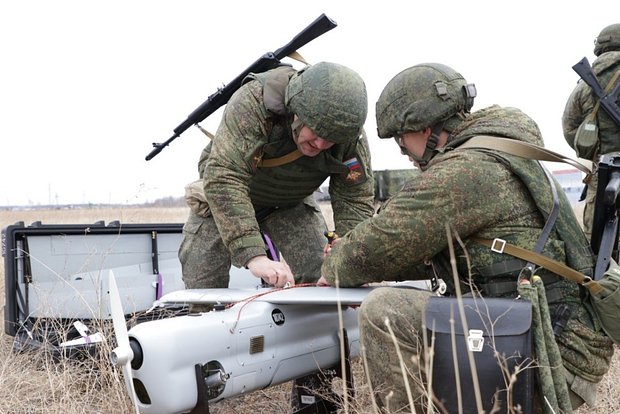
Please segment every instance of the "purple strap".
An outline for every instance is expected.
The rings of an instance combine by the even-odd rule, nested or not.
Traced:
[[[266,233],[262,233],[262,236],[264,240],[267,247],[267,250],[269,258],[274,261],[280,261],[278,252],[268,235]]]
[[[162,297],[163,289],[164,282],[163,277],[160,273],[157,274],[156,293],[156,300],[158,300]]]

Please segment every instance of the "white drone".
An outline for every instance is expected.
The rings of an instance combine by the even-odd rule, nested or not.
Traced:
[[[259,288],[251,289],[217,289],[176,291],[163,296],[156,304],[162,306],[196,304],[214,304],[214,311],[186,315],[140,323],[128,331],[114,275],[110,272],[110,305],[118,347],[112,352],[112,361],[123,368],[127,389],[137,413],[161,413],[208,412],[208,405],[217,401],[282,383],[328,368],[339,366],[342,357],[357,357],[360,351],[356,308],[349,305],[358,305],[373,288],[295,287],[280,289]]]

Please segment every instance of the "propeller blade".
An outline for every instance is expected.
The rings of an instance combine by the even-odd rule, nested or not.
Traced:
[[[128,330],[127,332],[126,322],[118,289],[113,271],[109,271],[109,284],[110,304],[110,308],[113,322],[114,332],[116,339],[118,348],[125,348],[131,353],[131,349],[129,343]]]
[[[118,366],[122,366],[126,388],[129,392],[131,401],[134,404],[135,412],[139,414],[137,402],[138,401],[133,383],[131,363],[133,356],[133,352],[130,346],[129,338],[124,313],[120,296],[113,271],[109,271],[109,283],[110,309],[112,317],[114,330],[117,346],[111,353],[111,360],[114,365]]]

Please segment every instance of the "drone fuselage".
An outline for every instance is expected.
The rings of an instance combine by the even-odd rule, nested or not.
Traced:
[[[340,319],[338,305],[286,304],[275,304],[265,301],[247,301],[225,309],[141,323],[129,331],[130,340],[137,341],[141,349],[141,364],[132,370],[140,411],[144,413],[180,413],[189,411],[197,405],[199,393],[195,366],[200,365],[204,380],[208,387],[209,403],[282,383],[324,369],[336,366],[340,362],[341,348],[339,331],[346,330],[349,351],[352,357],[359,355],[359,337],[356,308],[342,307]]]

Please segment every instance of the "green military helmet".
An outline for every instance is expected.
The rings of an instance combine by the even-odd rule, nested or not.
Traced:
[[[326,62],[321,62],[304,69],[292,77],[286,89],[285,98],[285,104],[291,112],[297,115],[302,124],[306,125],[321,138],[334,143],[346,143],[356,140],[360,135],[366,119],[368,107],[366,87],[361,77],[354,71],[342,65]]]
[[[448,120],[459,113],[468,113],[472,106],[476,92],[475,86],[467,83],[463,76],[448,66],[437,63],[424,63],[405,69],[390,80],[382,92],[376,104],[377,131],[380,138],[390,138],[404,133],[421,131],[428,127],[432,127]]]
[[[604,52],[620,50],[620,24],[613,24],[604,28],[600,33],[595,39],[594,55],[598,56]]]

